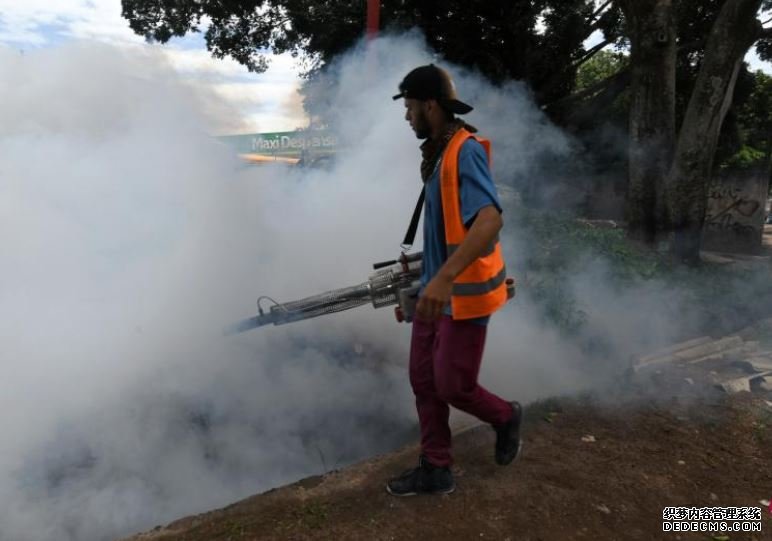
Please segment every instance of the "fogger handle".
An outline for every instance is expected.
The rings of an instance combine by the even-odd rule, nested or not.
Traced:
[[[376,270],[393,265],[397,263],[397,260],[389,260],[385,261],[379,262],[373,264],[373,269]]]
[[[422,260],[423,252],[415,252],[417,253],[410,254],[402,253],[398,259],[379,262],[373,264],[373,269],[376,270],[393,265],[399,263],[406,265],[412,262],[418,261]]]

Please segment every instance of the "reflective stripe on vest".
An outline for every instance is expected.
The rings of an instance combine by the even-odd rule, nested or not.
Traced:
[[[485,251],[482,255],[482,257],[492,254],[495,249],[496,244],[499,242],[499,238],[498,233],[494,240],[487,246]],[[457,250],[460,245],[458,244],[447,244],[447,256],[449,257]]]
[[[485,294],[493,291],[501,285],[506,280],[506,270],[504,267],[499,274],[493,278],[485,282],[463,283],[454,283],[452,293],[459,296],[468,296]]]
[[[506,282],[506,271],[498,236],[484,253],[464,270],[454,281],[451,299],[451,310],[454,319],[467,319],[488,316],[507,302]],[[459,189],[458,160],[461,147],[467,139],[474,138],[484,146],[490,164],[490,144],[487,140],[474,137],[468,130],[460,129],[450,140],[443,155],[440,172],[440,185],[448,258],[454,253],[466,237],[467,231],[462,219]]]

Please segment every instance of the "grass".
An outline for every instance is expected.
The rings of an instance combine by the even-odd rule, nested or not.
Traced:
[[[317,501],[311,500],[302,503],[297,507],[291,509],[289,516],[281,520],[277,525],[277,530],[286,532],[297,530],[305,531],[312,530],[319,530],[323,529],[329,517],[330,511],[328,504]]]
[[[693,332],[707,331],[730,332],[772,313],[772,281],[769,267],[760,269],[741,268],[730,265],[707,265],[689,267],[673,263],[668,254],[647,248],[630,241],[622,229],[595,227],[566,214],[523,209],[518,212],[518,229],[529,242],[523,251],[518,254],[518,272],[529,277],[524,291],[539,309],[543,320],[570,335],[580,336],[592,307],[581,305],[573,295],[570,285],[575,272],[599,261],[604,262],[607,286],[619,291],[656,282],[659,286],[677,291],[690,311],[697,315],[702,327]]]

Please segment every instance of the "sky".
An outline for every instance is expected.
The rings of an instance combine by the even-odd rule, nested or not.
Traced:
[[[44,48],[54,48],[73,41],[102,42],[123,48],[143,48],[160,49],[171,64],[189,84],[214,91],[239,117],[223,119],[222,131],[230,133],[263,132],[292,130],[307,124],[296,91],[300,82],[295,60],[288,55],[271,55],[271,68],[263,74],[250,74],[245,67],[230,59],[220,60],[211,57],[200,34],[190,34],[164,45],[148,44],[130,29],[126,20],[121,18],[121,0],[0,0],[0,44],[22,52]]]

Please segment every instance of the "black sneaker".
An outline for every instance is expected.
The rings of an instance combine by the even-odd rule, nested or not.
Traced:
[[[520,429],[522,422],[523,415],[521,405],[514,400],[511,404],[513,411],[513,416],[511,420],[504,424],[493,427],[496,433],[495,454],[495,460],[498,465],[508,465],[519,455],[522,447],[522,441],[520,437]]]
[[[419,466],[405,472],[400,476],[390,480],[386,486],[387,492],[395,496],[411,496],[419,494],[447,494],[452,493],[455,489],[455,483],[448,467],[440,467],[432,465],[422,455],[419,459]]]

